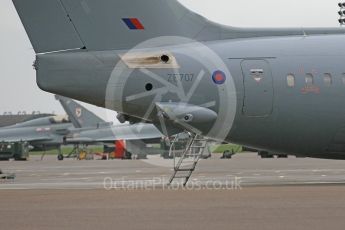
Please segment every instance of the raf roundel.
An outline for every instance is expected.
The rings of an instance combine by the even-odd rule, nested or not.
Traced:
[[[215,71],[212,76],[212,79],[214,83],[219,85],[224,84],[226,80],[226,76],[225,73],[219,70],[217,71]]]

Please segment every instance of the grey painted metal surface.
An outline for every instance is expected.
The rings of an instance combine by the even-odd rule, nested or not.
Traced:
[[[254,59],[252,60],[245,60],[241,63],[243,75],[244,89],[244,93],[243,112],[246,116],[255,117],[261,117],[268,116],[272,113],[273,107],[273,99],[274,95],[273,90],[273,83],[271,71],[269,65],[267,61],[263,59]],[[262,100],[258,100],[259,97]]]
[[[89,50],[100,50],[127,49],[136,45],[142,41],[161,36],[179,36],[192,38],[198,41],[206,41],[230,39],[275,36],[279,36],[313,34],[326,34],[343,33],[343,30],[338,28],[329,29],[309,28],[303,29],[299,28],[283,29],[245,29],[223,26],[212,22],[188,10],[175,0],[164,1],[160,0],[115,0],[52,0],[48,1],[44,0],[13,0],[16,7],[37,53],[81,48],[85,47]],[[144,29],[134,30],[128,30],[128,27],[123,23],[123,19],[127,19],[131,17],[136,17],[140,22]]]
[[[146,140],[159,141],[163,135],[159,131],[156,127],[151,124],[145,124],[127,125],[115,126],[106,122],[76,102],[68,98],[57,96],[69,117],[52,116],[40,118],[16,124],[12,126],[5,127],[0,129],[0,143],[6,143],[27,142],[34,147],[34,150],[46,150],[52,148],[57,148],[62,145],[67,144],[88,144],[113,143],[117,140],[126,140],[131,141]],[[68,118],[74,121],[73,125]]]
[[[143,119],[154,124],[164,133],[177,133],[185,129],[189,131],[202,130],[201,134],[214,139],[223,140],[273,152],[336,159],[345,159],[344,125],[345,121],[345,70],[344,66],[345,48],[341,45],[345,37],[343,29],[240,29],[221,26],[210,22],[185,9],[175,1],[160,1],[156,0],[140,1],[117,1],[103,0],[96,3],[90,1],[62,0],[66,10],[70,13],[71,21],[85,44],[86,49],[42,54],[37,54],[37,83],[41,89],[112,109],[131,117]],[[159,103],[169,103],[178,107],[185,104],[212,110],[217,116],[216,121],[195,124],[175,119],[159,108]],[[134,25],[134,29],[124,23],[125,17],[136,17],[142,25]],[[137,57],[145,62],[136,62],[137,68],[132,68],[129,62],[135,62],[131,57]],[[255,84],[248,76],[257,74],[261,84]],[[178,118],[192,115],[187,111],[173,115]],[[33,23],[23,13],[22,18],[24,25]],[[157,68],[157,61],[166,64],[168,68]],[[293,86],[289,86],[287,77],[293,75]],[[14,0],[17,6],[23,4],[24,0]],[[27,30],[29,35],[38,32],[34,30]],[[27,7],[26,11],[35,11],[35,8]],[[161,58],[167,55],[171,58],[167,61]],[[176,61],[178,65],[170,65],[172,60]],[[36,0],[31,0],[32,5],[38,4]],[[89,93],[89,88],[93,88],[93,94]],[[219,70],[224,74],[218,76]]]
[[[68,98],[60,96],[55,96],[59,101],[65,110],[68,116],[78,128],[72,129],[70,134],[66,136],[65,142],[72,144],[84,144],[107,143],[113,143],[117,140],[138,141],[142,140],[142,142],[149,141],[159,142],[163,135],[154,125],[141,123],[137,124],[118,125],[114,125],[111,123],[107,123],[96,115],[78,103]]]
[[[33,120],[16,124],[16,125],[5,127],[0,129],[0,142],[10,143],[21,142],[27,142],[37,150],[42,150],[52,148],[56,148],[63,144],[64,135],[68,134],[73,126],[67,119],[54,116],[52,117],[48,117],[40,118]]]

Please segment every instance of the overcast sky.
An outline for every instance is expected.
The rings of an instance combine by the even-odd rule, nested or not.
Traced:
[[[0,87],[0,115],[7,111],[17,112],[22,110],[30,112],[36,110],[43,112],[55,112],[63,115],[63,111],[59,104],[54,100],[53,96],[40,90],[37,86],[35,80],[35,72],[31,66],[35,58],[33,50],[17,14],[12,4],[12,0],[0,0]],[[214,21],[232,26],[257,27],[339,27],[337,22],[338,0],[257,0],[253,1],[233,0],[181,0],[179,1],[191,9]],[[105,113],[104,110],[96,108],[92,106],[87,106],[100,115],[109,119],[116,115],[109,113]]]

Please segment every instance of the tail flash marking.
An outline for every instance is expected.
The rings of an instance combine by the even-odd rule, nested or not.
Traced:
[[[121,19],[123,20],[126,25],[127,25],[129,29],[134,30],[143,30],[145,29],[143,25],[140,21],[139,19],[135,18],[125,18]]]

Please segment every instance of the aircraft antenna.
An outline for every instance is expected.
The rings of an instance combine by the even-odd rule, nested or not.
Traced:
[[[345,24],[345,2],[341,2],[339,3],[338,4],[338,5],[340,9],[338,12],[338,14],[340,17],[338,21],[340,25],[340,26],[344,26]]]

